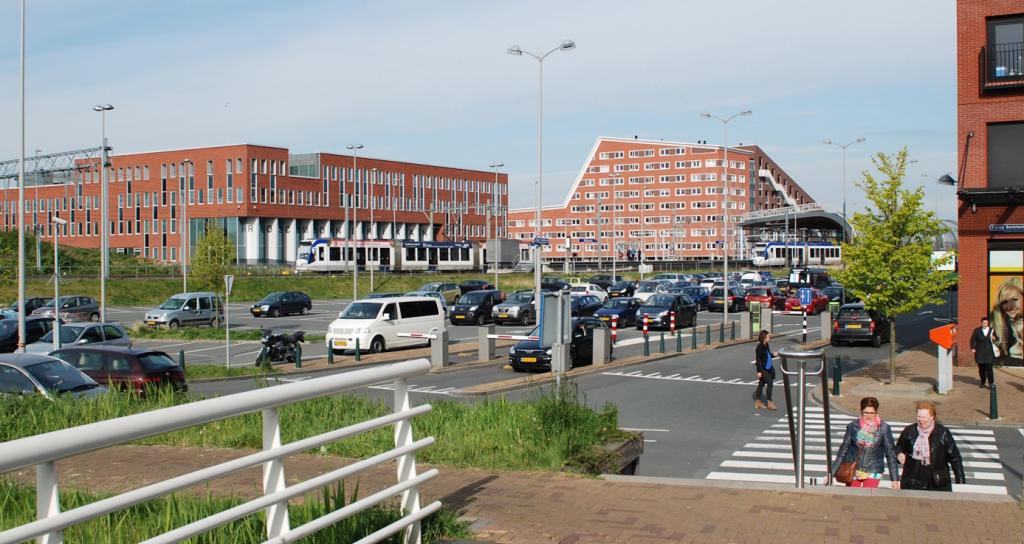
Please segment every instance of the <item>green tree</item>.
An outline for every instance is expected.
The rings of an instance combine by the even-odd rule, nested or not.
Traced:
[[[218,293],[222,291],[223,285],[223,275],[228,274],[234,265],[235,249],[227,237],[223,229],[208,226],[204,235],[198,240],[195,252],[191,257],[189,275],[191,283],[197,287]]]
[[[834,274],[850,293],[863,300],[866,307],[890,316],[890,384],[895,380],[895,361],[896,316],[914,311],[926,305],[942,303],[941,296],[955,281],[951,276],[937,269],[954,257],[951,253],[941,260],[932,260],[933,239],[948,230],[936,219],[934,212],[925,210],[922,204],[924,188],[910,190],[903,187],[908,151],[905,147],[895,155],[880,153],[871,158],[880,177],[865,171],[857,186],[863,189],[870,203],[865,212],[854,213],[852,223],[857,235],[848,243],[843,244],[844,269]]]

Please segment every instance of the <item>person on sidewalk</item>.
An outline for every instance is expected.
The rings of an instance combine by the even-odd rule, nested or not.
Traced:
[[[890,426],[879,418],[879,401],[874,397],[864,397],[860,402],[860,418],[850,422],[847,426],[845,435],[833,462],[830,474],[835,475],[843,462],[856,462],[855,469],[851,481],[845,485],[852,487],[878,488],[886,468],[894,490],[900,488],[899,469],[895,445]]]
[[[771,336],[770,332],[766,330],[760,330],[758,341],[755,351],[755,366],[758,379],[758,384],[754,394],[754,406],[755,410],[767,407],[770,411],[778,409],[772,399],[772,393],[773,383],[775,379],[775,371],[773,360],[778,354],[772,352],[768,342]],[[761,400],[762,390],[764,390],[767,402],[767,405]]]
[[[990,327],[988,317],[982,317],[981,322],[981,326],[975,329],[970,338],[970,346],[979,370],[980,388],[990,387],[994,382],[993,372],[992,368],[996,358],[994,351],[994,345],[998,345],[999,340],[994,330]]]
[[[952,491],[949,469],[952,468],[955,483],[962,484],[966,482],[962,458],[951,432],[936,421],[936,409],[934,403],[923,401],[917,403],[917,423],[907,426],[902,432],[896,444],[897,457],[900,463],[904,465],[901,483],[902,489],[948,491]]]

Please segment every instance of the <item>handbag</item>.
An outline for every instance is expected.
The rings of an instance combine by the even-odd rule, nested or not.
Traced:
[[[1001,357],[1002,355],[1001,351],[997,344],[992,344],[993,357],[997,359]]]
[[[840,483],[849,484],[854,481],[854,477],[859,463],[859,459],[864,449],[861,448],[856,459],[852,461],[845,461],[841,463],[835,475],[835,480]]]
[[[944,465],[942,468],[934,470],[931,474],[931,484],[934,489],[944,488],[950,486],[950,481],[948,471]]]

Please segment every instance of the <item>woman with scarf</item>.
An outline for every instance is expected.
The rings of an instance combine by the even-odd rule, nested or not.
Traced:
[[[904,466],[901,483],[903,489],[952,491],[949,469],[952,468],[955,482],[959,484],[966,483],[962,458],[950,430],[935,421],[936,411],[934,403],[923,401],[916,404],[917,412],[916,423],[906,427],[901,434],[896,444],[897,458]]]
[[[886,468],[894,489],[900,489],[899,471],[895,447],[890,426],[878,416],[879,402],[875,397],[865,397],[860,402],[861,414],[859,418],[849,423],[842,443],[833,462],[831,474],[836,474],[843,462],[856,462],[855,469],[850,480],[846,485],[852,487],[878,488]]]

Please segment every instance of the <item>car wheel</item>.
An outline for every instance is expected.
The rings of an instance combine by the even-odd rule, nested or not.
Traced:
[[[840,342],[837,339],[833,338],[829,341],[831,345],[836,347],[840,346]]]
[[[280,316],[280,310],[276,308],[272,308],[270,312],[270,316],[275,318]]]
[[[100,318],[100,317],[99,313],[95,313],[90,314],[89,321],[92,322],[99,322]]]
[[[309,311],[309,308],[305,306],[303,306],[300,310],[300,315],[304,316],[308,315]]]
[[[383,338],[379,336],[375,336],[371,341],[369,352],[372,353],[380,353],[385,351],[385,344]]]
[[[219,328],[220,326],[220,318],[216,316],[210,321],[209,326],[212,328]]]
[[[877,334],[873,336],[872,341],[872,346],[878,349],[881,345],[881,336]]]
[[[177,320],[173,320],[168,323],[168,329],[173,331],[179,329],[179,323]]]
[[[476,324],[479,326],[483,326],[485,323],[485,317],[482,313],[477,315]]]

